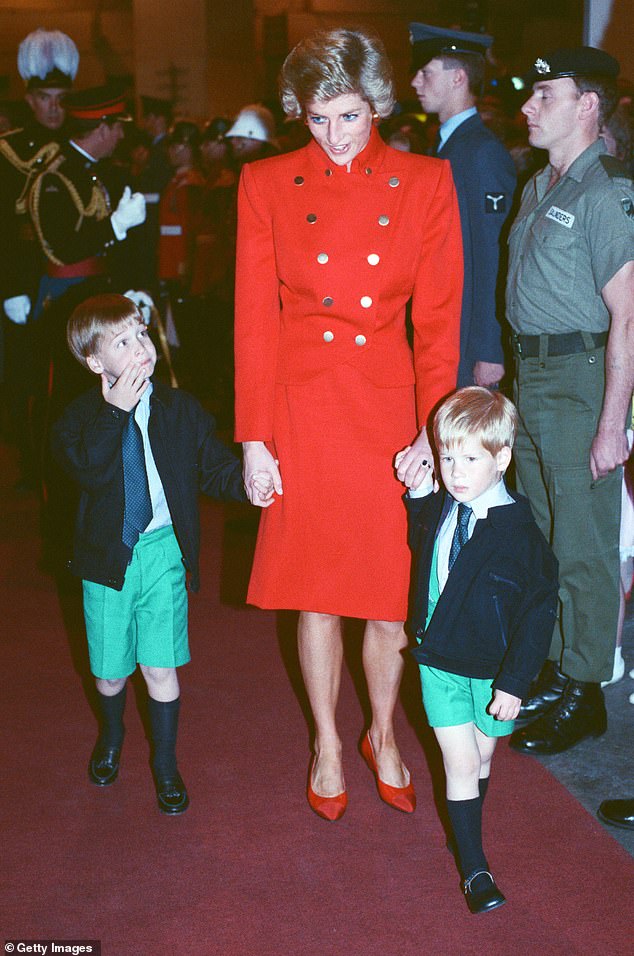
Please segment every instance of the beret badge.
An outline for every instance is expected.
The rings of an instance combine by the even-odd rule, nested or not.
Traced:
[[[535,71],[541,75],[545,75],[551,72],[551,68],[549,63],[545,60],[539,57],[535,62],[534,67]]]

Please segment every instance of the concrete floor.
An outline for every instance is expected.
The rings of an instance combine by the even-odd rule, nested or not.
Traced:
[[[629,696],[634,693],[634,681],[629,676],[629,671],[634,668],[634,595],[630,600],[627,610],[623,636],[623,654],[625,661],[625,678],[604,690],[608,717],[608,730],[604,736],[583,741],[566,753],[547,757],[525,759],[538,759],[579,801],[594,816],[599,805],[605,799],[634,798],[634,705],[629,702]],[[634,857],[634,831],[604,825],[606,830]]]

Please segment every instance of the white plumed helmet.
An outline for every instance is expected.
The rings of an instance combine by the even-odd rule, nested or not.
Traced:
[[[239,112],[232,126],[226,133],[225,137],[240,137],[275,144],[275,121],[272,112],[264,106],[257,104],[253,104],[245,107]]]
[[[70,37],[60,31],[47,31],[40,28],[29,34],[20,44],[17,61],[18,71],[29,89],[40,87],[70,87],[77,73],[79,62],[79,55],[76,45]]]

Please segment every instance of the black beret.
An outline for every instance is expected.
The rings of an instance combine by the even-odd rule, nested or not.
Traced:
[[[416,71],[424,66],[431,60],[442,55],[461,54],[477,54],[484,55],[487,49],[492,45],[493,39],[490,35],[447,29],[420,23],[413,22],[409,25],[413,56],[412,70]]]
[[[605,51],[592,47],[562,48],[544,56],[537,58],[527,79],[529,83],[533,83],[544,80],[578,76],[602,76],[608,78],[617,78],[620,69],[618,61]]]

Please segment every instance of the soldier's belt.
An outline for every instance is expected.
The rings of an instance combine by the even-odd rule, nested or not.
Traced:
[[[515,353],[521,358],[530,358],[537,357],[541,354],[545,354],[549,357],[562,356],[585,352],[605,346],[608,336],[608,332],[591,333],[571,332],[562,334],[524,335],[512,333],[512,342]],[[540,350],[541,343],[545,340],[544,351]]]
[[[73,278],[94,276],[104,274],[106,270],[104,258],[92,257],[78,262],[65,265],[57,265],[49,261],[47,264],[47,273],[49,277],[56,278]]]

